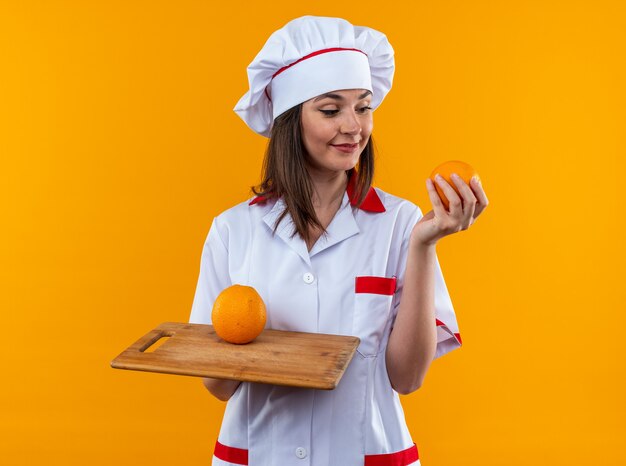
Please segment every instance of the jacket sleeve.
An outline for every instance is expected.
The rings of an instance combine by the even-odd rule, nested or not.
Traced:
[[[437,327],[437,345],[434,360],[451,351],[460,347],[462,343],[458,327],[455,311],[445,282],[440,264],[437,255],[435,255],[435,273],[434,282],[435,290],[434,294],[435,318],[435,323]],[[398,307],[401,301],[410,235],[414,226],[423,216],[419,207],[415,206],[416,210],[413,214],[404,233],[400,249],[400,257],[398,263],[396,293],[395,291],[393,310],[393,319],[394,323],[398,311]]]
[[[228,263],[228,249],[220,233],[219,218],[214,219],[203,247],[200,264],[200,270],[190,317],[189,322],[201,324],[211,324],[211,315],[214,301],[220,292],[227,287],[231,285]]]

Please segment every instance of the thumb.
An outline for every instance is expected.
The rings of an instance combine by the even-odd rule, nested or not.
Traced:
[[[435,216],[434,211],[433,209],[421,217],[420,222],[423,221],[427,221],[431,219]]]

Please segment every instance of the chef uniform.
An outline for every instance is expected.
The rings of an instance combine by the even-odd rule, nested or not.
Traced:
[[[202,252],[199,277],[189,322],[210,324],[213,303],[218,294],[233,283],[255,287],[267,306],[267,328],[294,331],[359,336],[359,347],[335,390],[320,390],[242,382],[228,401],[212,462],[214,466],[248,465],[255,466],[391,466],[420,465],[418,451],[408,431],[398,393],[391,386],[385,364],[386,347],[401,301],[410,234],[422,214],[419,206],[371,186],[363,203],[357,208],[354,171],[350,172],[342,203],[324,234],[309,252],[305,241],[296,233],[292,217],[287,213],[273,235],[274,224],[286,207],[283,198],[257,196],[228,209],[214,218]],[[370,89],[373,93],[371,107],[376,109],[390,88],[394,71],[393,50],[383,33],[364,27],[355,26],[339,18],[307,16],[295,19],[273,34],[248,68],[250,88],[234,109],[254,132],[270,137],[273,119],[291,107],[323,93],[341,89]],[[435,263],[435,313],[437,329],[436,358],[461,346],[456,317],[437,257]]]

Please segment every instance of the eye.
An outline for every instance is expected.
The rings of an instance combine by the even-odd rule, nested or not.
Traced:
[[[324,115],[328,116],[332,116],[338,113],[340,111],[335,109],[336,110],[320,110]],[[359,109],[358,110],[358,111],[364,114],[371,110],[372,110],[372,108],[368,106],[366,106]]]

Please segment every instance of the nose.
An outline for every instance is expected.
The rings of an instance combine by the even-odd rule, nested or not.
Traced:
[[[361,125],[359,120],[353,110],[352,111],[344,112],[344,117],[341,122],[340,131],[345,134],[359,134],[361,131]]]

